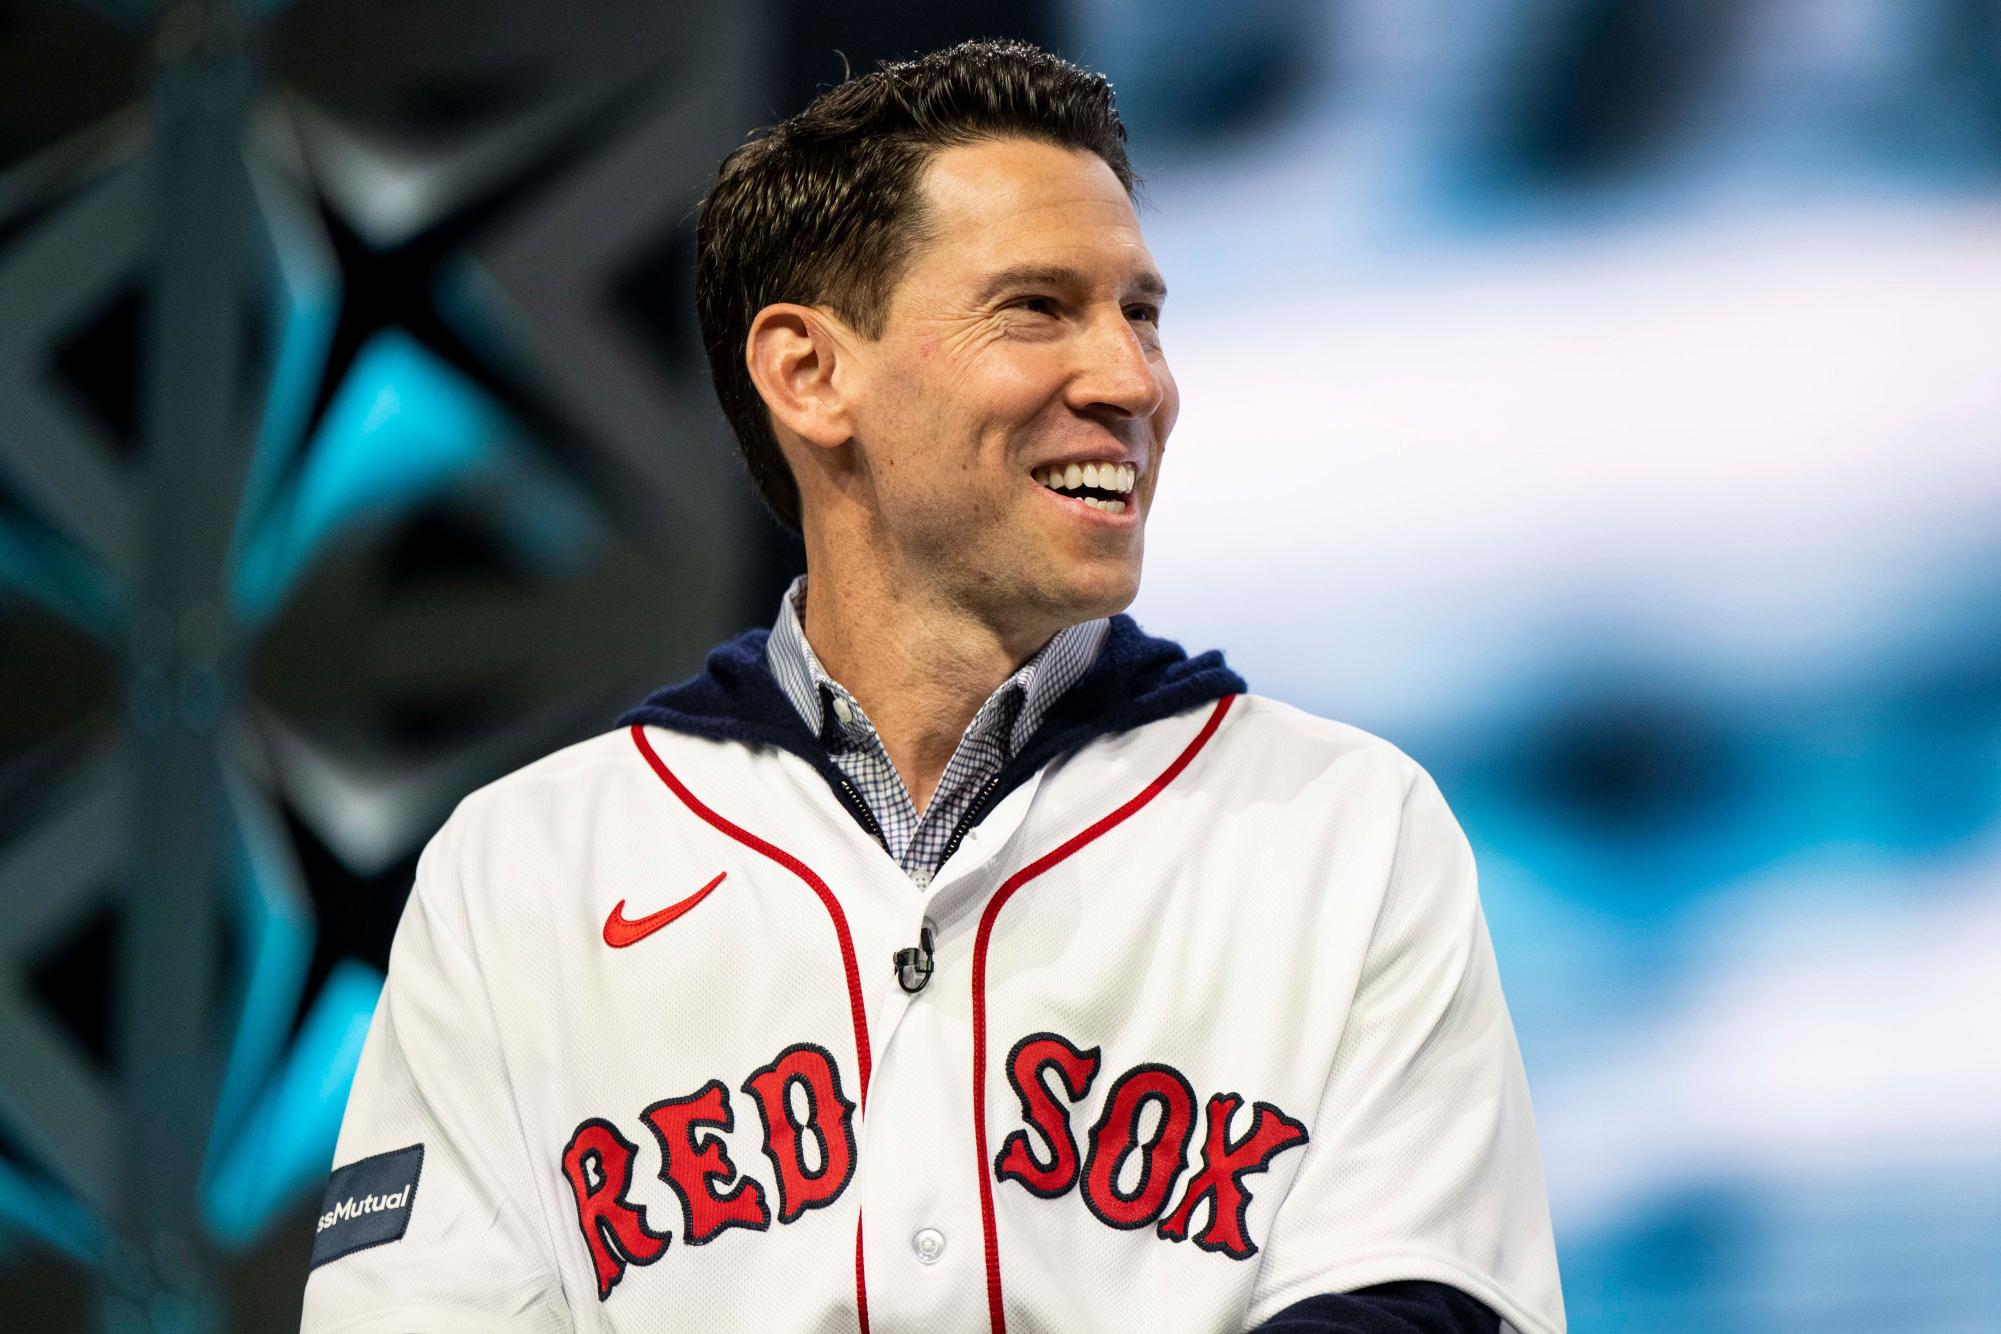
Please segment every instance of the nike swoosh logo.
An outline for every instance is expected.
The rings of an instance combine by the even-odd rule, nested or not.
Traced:
[[[693,908],[718,887],[727,875],[726,871],[720,873],[698,891],[684,899],[639,919],[628,919],[623,916],[627,901],[621,899],[608,916],[603,927],[603,940],[611,948],[622,948],[634,944],[674,921]]]

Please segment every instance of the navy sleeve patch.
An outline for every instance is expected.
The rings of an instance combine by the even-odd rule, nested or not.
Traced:
[[[309,1269],[353,1252],[401,1239],[408,1227],[425,1150],[420,1144],[363,1159],[334,1170],[326,1188]]]

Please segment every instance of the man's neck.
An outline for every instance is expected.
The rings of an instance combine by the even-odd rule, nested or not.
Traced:
[[[822,668],[860,701],[920,814],[927,806],[968,725],[985,701],[1054,635],[1034,630],[1006,634],[960,608],[912,600],[866,576],[847,580],[824,571],[809,575],[803,629]]]

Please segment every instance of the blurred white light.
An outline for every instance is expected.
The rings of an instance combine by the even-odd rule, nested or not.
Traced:
[[[1491,688],[1553,628],[1599,617],[1645,640],[1701,641],[1716,670],[1755,670],[1865,637],[1942,561],[1994,536],[2001,507],[2001,359],[1994,328],[2001,301],[2001,209],[1987,205],[1735,221],[1440,255],[1433,265],[1344,278],[1322,268],[1301,289],[1270,280],[1227,297],[1205,285],[1171,305],[1168,344],[1185,403],[1150,531],[1146,587],[1135,614],[1187,640],[1228,645],[1259,687],[1309,703],[1349,699],[1382,716],[1422,716],[1442,699]],[[1168,216],[1148,222],[1172,283],[1174,253],[1194,243]]]
[[[1553,1209],[1573,1229],[1604,1227],[1678,1183],[1875,1177],[1953,1167],[2001,1172],[2001,898],[2001,847],[1982,858],[1905,883],[1902,904],[1862,906],[1835,886],[1795,873],[1791,886],[1756,885],[1713,922],[1694,954],[1717,962],[1686,981],[1683,1009],[1626,1033],[1621,1056],[1536,1084],[1536,1109]],[[1840,911],[1815,912],[1813,904],[1833,900]]]

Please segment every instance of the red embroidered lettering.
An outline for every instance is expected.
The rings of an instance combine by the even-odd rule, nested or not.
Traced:
[[[622,1278],[628,1264],[647,1265],[657,1260],[666,1250],[671,1236],[648,1229],[640,1211],[626,1198],[636,1146],[625,1140],[615,1127],[601,1118],[590,1118],[578,1126],[563,1153],[562,1165],[576,1198],[579,1224],[594,1264],[601,1303]]]
[[[1201,1249],[1220,1252],[1241,1260],[1256,1255],[1258,1248],[1247,1233],[1246,1213],[1251,1197],[1241,1178],[1265,1169],[1276,1154],[1308,1140],[1306,1127],[1269,1103],[1255,1103],[1253,1123],[1243,1139],[1232,1145],[1228,1141],[1228,1123],[1243,1101],[1240,1095],[1225,1092],[1209,1098],[1202,1167],[1189,1182],[1178,1204],[1158,1225],[1159,1236],[1176,1241],[1187,1239],[1193,1210],[1205,1196],[1210,1200],[1210,1218],[1194,1244]]]
[[[825,1049],[807,1042],[788,1047],[769,1065],[752,1074],[742,1087],[756,1099],[765,1130],[764,1151],[777,1173],[780,1223],[791,1223],[809,1209],[823,1207],[836,1200],[852,1176],[856,1157],[852,1118],[855,1106],[842,1093],[837,1065]],[[795,1117],[790,1095],[795,1086],[803,1091],[808,1109],[803,1120]],[[810,1136],[820,1165],[809,1168],[805,1156],[805,1142]]]
[[[720,1080],[712,1080],[697,1093],[653,1104],[640,1114],[659,1142],[663,1161],[660,1177],[675,1191],[682,1204],[685,1222],[683,1240],[690,1245],[702,1245],[731,1226],[763,1230],[771,1224],[761,1185],[750,1177],[739,1179],[721,1134],[706,1134],[698,1144],[695,1137],[696,1127],[711,1128],[726,1134],[735,1126],[726,1088]],[[734,1179],[735,1187],[719,1192],[714,1183],[721,1182],[726,1188]]]
[[[1046,1198],[1060,1196],[1074,1184],[1078,1171],[1078,1152],[1067,1109],[1054,1098],[1044,1080],[1044,1071],[1056,1071],[1071,1102],[1080,1101],[1088,1092],[1100,1064],[1100,1050],[1080,1051],[1058,1034],[1041,1032],[1021,1039],[1009,1054],[1006,1071],[1026,1119],[1049,1147],[1048,1163],[1039,1161],[1024,1129],[1008,1134],[994,1163],[997,1180],[1015,1179],[1033,1194]]]
[[[1111,1088],[1103,1115],[1091,1133],[1091,1147],[1084,1174],[1083,1194],[1086,1204],[1102,1221],[1115,1228],[1132,1229],[1148,1225],[1160,1214],[1184,1166],[1184,1155],[1193,1130],[1195,1095],[1187,1079],[1170,1066],[1146,1063],[1126,1071]],[[1161,1115],[1150,1146],[1139,1144],[1140,1117],[1148,1102],[1158,1105]],[[1128,1192],[1119,1188],[1118,1179],[1127,1156],[1142,1153],[1137,1181]]]

